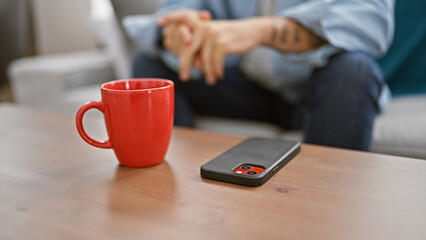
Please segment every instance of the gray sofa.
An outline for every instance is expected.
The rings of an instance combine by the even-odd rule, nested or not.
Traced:
[[[99,18],[91,18],[93,33],[103,47],[93,50],[53,55],[29,57],[16,60],[9,67],[9,76],[15,101],[20,104],[32,107],[75,113],[79,107],[87,101],[100,99],[99,87],[102,82],[130,77],[131,57],[134,52],[134,48],[127,40],[119,23],[119,18],[129,13],[145,13],[147,17],[160,6],[161,1],[113,1],[116,14],[109,14]],[[377,118],[375,124],[371,151],[381,153],[426,159],[426,95],[415,95],[393,99],[386,113]],[[205,130],[245,136],[279,136],[287,138],[302,140],[302,132],[289,132],[267,123],[226,119],[222,119],[199,116],[197,120],[197,127]],[[101,3],[112,9],[111,1],[107,0],[96,0],[97,4]]]

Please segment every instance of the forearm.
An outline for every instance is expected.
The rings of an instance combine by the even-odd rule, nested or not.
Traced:
[[[263,17],[253,19],[255,22],[255,26],[259,29],[262,34],[259,44],[273,47],[281,51],[292,52],[303,52],[313,50],[327,43],[322,39],[317,36],[300,24],[290,19],[277,17]]]

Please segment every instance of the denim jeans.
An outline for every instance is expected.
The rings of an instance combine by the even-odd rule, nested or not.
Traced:
[[[374,59],[365,53],[358,52],[350,53],[346,52],[332,56],[327,66],[315,70],[311,78],[311,82],[305,102],[299,106],[294,106],[286,101],[276,93],[263,88],[250,81],[238,68],[225,69],[225,77],[213,86],[207,85],[203,79],[182,83],[177,74],[168,68],[161,60],[152,58],[140,52],[135,58],[133,70],[134,77],[141,78],[153,77],[171,79],[175,84],[175,125],[194,127],[194,115],[199,114],[223,117],[255,120],[273,123],[288,129],[304,128],[306,143],[360,150],[368,150],[370,146],[373,126],[375,117],[379,111],[378,101],[384,82],[380,69]]]

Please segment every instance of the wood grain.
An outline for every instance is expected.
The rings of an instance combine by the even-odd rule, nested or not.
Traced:
[[[62,114],[42,112],[9,105],[0,105],[0,239],[337,239],[426,239],[426,161],[330,148],[304,144],[299,155],[261,187],[252,188],[202,179],[199,173],[200,165],[241,141],[242,137],[217,134],[175,127],[166,161],[154,167],[139,169],[128,168],[119,166],[112,151],[91,147],[81,140],[76,131],[73,116]],[[102,119],[87,118],[84,125],[92,134],[101,136],[104,132]]]

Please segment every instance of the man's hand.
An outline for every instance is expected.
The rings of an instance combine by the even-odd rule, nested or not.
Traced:
[[[185,24],[170,24],[164,29],[163,36],[163,46],[171,52],[172,52],[179,55],[182,49],[186,46],[190,44],[193,38],[191,29]]]
[[[188,51],[183,53],[181,61],[182,62],[181,71],[188,71],[188,64],[192,62],[195,54],[199,53],[201,56],[201,60],[206,80],[208,84],[212,85],[216,83],[218,79],[223,78],[224,74],[224,62],[227,55],[232,54],[240,54],[247,53],[260,44],[261,40],[260,31],[256,24],[256,21],[252,19],[246,20],[221,21],[203,22],[199,23],[194,29],[194,39]]]
[[[163,38],[163,46],[170,51],[176,54],[180,55],[183,49],[187,48],[193,39],[193,31],[192,27],[196,22],[203,21],[209,21],[212,17],[209,11],[202,11],[198,12],[193,10],[179,10],[171,13],[167,15],[158,21],[159,25],[164,27]],[[168,15],[175,16],[182,16],[186,20],[183,22],[172,22],[166,21]],[[201,62],[197,56],[196,59],[196,63],[200,68]]]
[[[185,23],[192,28],[193,35],[193,39],[189,47],[180,52],[180,78],[185,81],[189,79],[190,68],[197,55],[200,55],[202,64],[196,64],[202,66],[207,83],[212,85],[216,83],[217,79],[222,78],[224,74],[224,63],[225,57],[229,54],[240,54],[249,52],[260,43],[262,39],[260,26],[255,19],[227,21],[194,21],[193,17],[186,15],[173,13],[166,16],[162,19],[162,23],[167,24]]]

